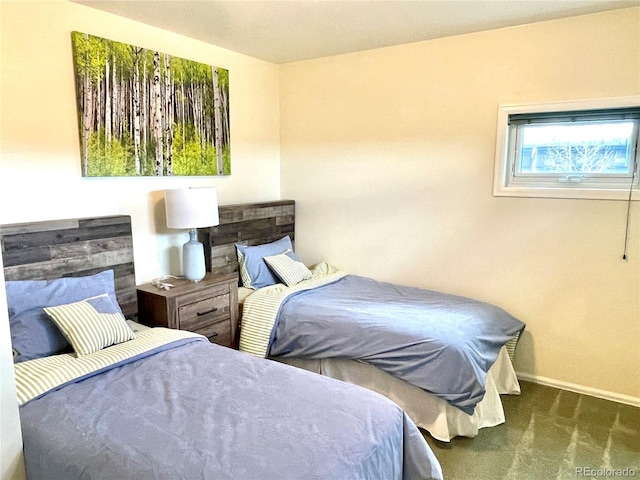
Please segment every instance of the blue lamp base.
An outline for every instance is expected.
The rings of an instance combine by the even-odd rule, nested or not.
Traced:
[[[196,239],[196,229],[191,229],[189,232],[190,240],[183,245],[183,275],[186,280],[197,282],[201,280],[205,277],[206,271],[204,255],[204,249],[203,244]]]

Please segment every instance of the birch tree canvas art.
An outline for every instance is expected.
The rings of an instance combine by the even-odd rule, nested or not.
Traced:
[[[230,175],[229,79],[228,70],[150,50],[78,32],[72,32],[72,40],[82,166],[82,175],[90,177],[135,176],[191,176]]]

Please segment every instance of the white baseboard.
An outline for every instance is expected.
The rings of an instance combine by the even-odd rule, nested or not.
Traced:
[[[540,384],[577,393],[583,394],[600,398],[639,407],[640,407],[640,398],[616,393],[576,384],[571,383],[521,372],[516,372],[518,378],[522,380]]]

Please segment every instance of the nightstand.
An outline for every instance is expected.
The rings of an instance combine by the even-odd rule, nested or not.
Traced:
[[[137,286],[138,314],[138,321],[144,325],[165,327],[191,331],[208,337],[211,342],[233,348],[238,348],[238,296],[237,292],[238,278],[237,274],[219,275],[208,273],[200,282],[192,282],[182,279],[172,279],[168,282],[175,286],[166,291],[150,283]]]

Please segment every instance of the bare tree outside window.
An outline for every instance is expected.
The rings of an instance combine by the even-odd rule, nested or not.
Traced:
[[[521,163],[518,165],[521,172],[552,174],[624,173],[629,167],[629,145],[633,125],[631,122],[607,124],[587,122],[581,123],[547,125],[525,125],[520,128],[523,136]]]
[[[547,171],[563,173],[587,173],[611,171],[615,165],[616,157],[616,153],[613,149],[601,142],[596,143],[584,142],[579,144],[568,144],[552,146],[547,150],[545,158],[542,161],[542,170]],[[532,171],[536,167],[532,164]]]

